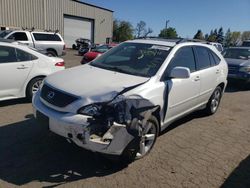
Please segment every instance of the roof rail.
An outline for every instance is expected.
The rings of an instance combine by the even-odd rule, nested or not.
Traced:
[[[183,38],[183,39],[177,42],[177,44],[183,43],[186,42],[197,42],[206,44],[210,44],[210,42],[203,40],[197,39],[193,39]]]
[[[137,39],[153,40],[165,41],[169,42],[173,42],[177,44],[183,43],[186,42],[197,42],[205,44],[210,44],[210,42],[203,40],[197,39],[181,38],[172,38],[156,37],[137,37],[139,38],[134,38]]]
[[[138,37],[134,39],[140,39],[151,40],[155,40],[164,41],[177,43],[179,41],[183,39],[184,38],[171,38],[159,37],[152,36],[148,37]]]

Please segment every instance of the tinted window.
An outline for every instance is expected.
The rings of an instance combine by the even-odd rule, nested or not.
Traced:
[[[23,61],[30,61],[38,58],[34,56],[33,55],[19,49],[16,49],[17,61],[20,61],[18,62]]]
[[[194,56],[192,47],[182,47],[182,48],[178,50],[175,54],[175,55],[169,64],[165,73],[164,74],[167,78],[169,74],[170,75],[171,70],[176,67],[180,66],[181,67],[185,67],[189,68],[191,72],[194,72],[196,69]]]
[[[28,41],[28,39],[26,33],[22,32],[16,32],[14,33],[8,37],[8,39],[12,39],[18,41]]]
[[[221,60],[215,53],[210,50],[209,49],[210,54],[209,52],[210,56],[210,58],[211,64],[216,65],[218,65],[219,64]]]
[[[0,46],[0,63],[15,62],[17,61],[16,58],[15,48],[3,46]]]
[[[244,41],[242,45],[242,46],[249,47],[250,47],[250,41]]]
[[[47,34],[37,33],[33,33],[33,35],[36,41],[61,41],[60,37],[56,34]]]
[[[208,50],[207,48],[203,47],[195,47],[196,51],[197,58],[198,62],[197,60],[197,66],[198,70],[206,69],[207,68],[211,66],[210,61]]]
[[[240,48],[232,48],[225,50],[223,53],[223,55],[225,58],[238,59],[246,60],[250,58],[250,49]]]

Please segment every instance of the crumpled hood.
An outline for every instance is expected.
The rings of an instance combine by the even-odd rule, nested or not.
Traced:
[[[107,70],[87,65],[80,66],[64,70],[49,76],[45,79],[45,84],[47,83],[54,88],[65,92],[83,98],[82,103],[87,104],[94,102],[104,102],[113,99],[118,93],[122,91],[126,88],[140,84],[146,82],[149,78],[142,77],[125,74]]]
[[[228,65],[232,65],[245,66],[250,66],[250,60],[248,60],[234,59],[227,58],[225,59],[228,64]]]

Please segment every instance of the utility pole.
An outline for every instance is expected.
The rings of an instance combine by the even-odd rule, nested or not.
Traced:
[[[166,20],[166,24],[165,29],[169,28],[168,27],[168,23],[170,22],[170,20]]]

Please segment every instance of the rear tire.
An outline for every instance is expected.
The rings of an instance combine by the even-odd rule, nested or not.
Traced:
[[[140,159],[144,157],[148,154],[149,154],[153,147],[156,141],[159,134],[159,125],[158,121],[156,117],[152,116],[148,121],[147,127],[145,129],[142,134],[144,134],[138,139],[140,140],[133,139],[124,150],[120,158],[121,162],[126,163],[130,163],[134,161],[135,160]]]
[[[41,84],[44,78],[45,77],[38,77],[33,79],[29,82],[29,83],[26,90],[26,96],[27,100],[31,101],[34,94],[35,93],[38,91]]]
[[[56,52],[52,50],[48,50],[47,52],[47,56],[52,57],[57,57],[57,56]]]
[[[205,112],[209,115],[215,114],[217,111],[219,107],[222,95],[222,88],[219,86],[217,86],[209,100],[206,107]]]

